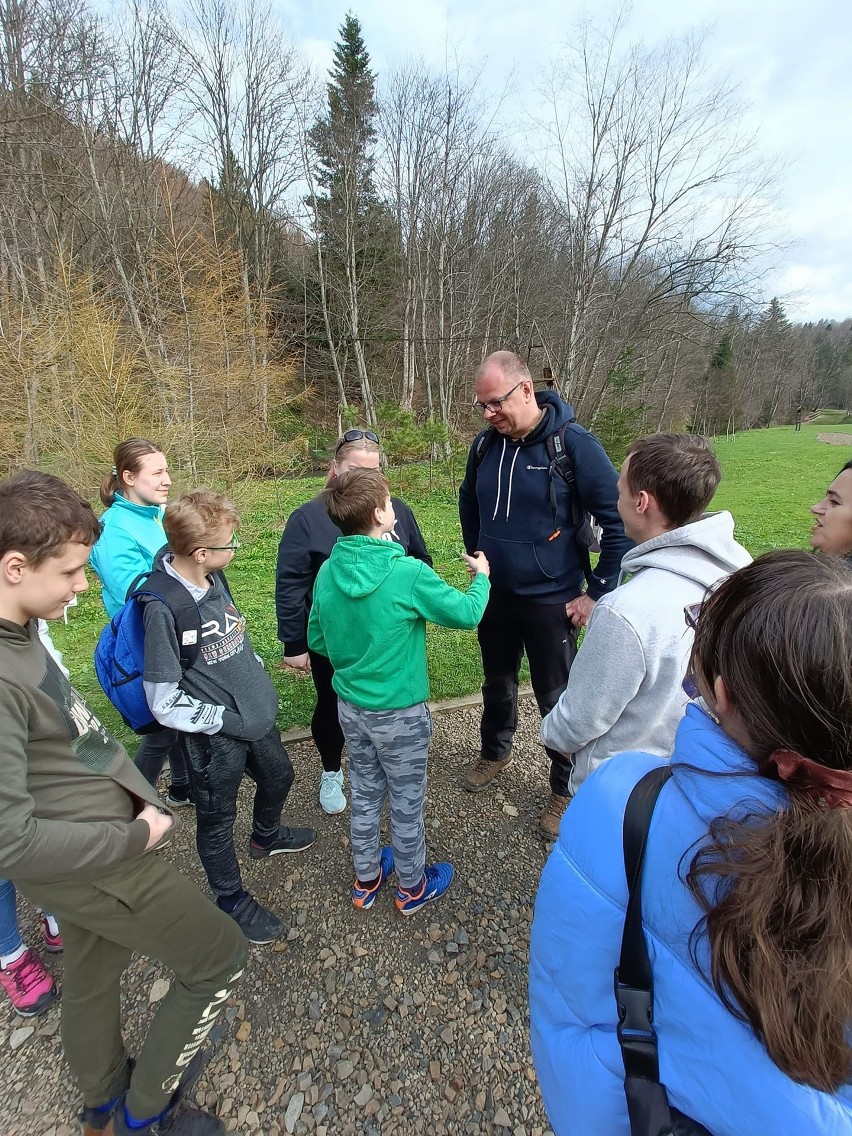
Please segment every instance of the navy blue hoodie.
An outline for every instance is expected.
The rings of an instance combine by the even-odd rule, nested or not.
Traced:
[[[490,561],[492,589],[539,603],[558,603],[580,596],[585,582],[582,558],[576,543],[568,485],[558,472],[552,470],[545,440],[573,419],[573,408],[552,391],[536,392],[537,403],[546,413],[537,427],[520,442],[498,434],[477,458],[478,437],[470,449],[465,477],[459,491],[459,511],[464,542],[468,552],[483,551]],[[634,545],[626,536],[617,509],[617,473],[597,438],[574,422],[566,429],[565,446],[571,457],[581,510],[590,512],[602,527],[601,554],[588,585],[588,595],[595,600],[616,586],[622,556]],[[556,493],[556,515],[555,519],[550,491],[551,479]]]

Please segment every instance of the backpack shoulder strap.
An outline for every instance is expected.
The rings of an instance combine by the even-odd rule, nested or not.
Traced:
[[[224,570],[219,569],[212,574],[219,578],[227,595],[229,600],[233,603],[233,596],[226,576]]]
[[[671,775],[671,767],[667,764],[647,772],[634,787],[627,802],[623,822],[623,849],[628,892],[628,898],[619,963],[615,973],[615,993],[618,1010],[617,1032],[627,1077],[636,1077],[659,1083],[659,1068],[657,1038],[653,1025],[653,989],[652,972],[642,923],[641,882],[643,863],[649,827],[658,796]]]
[[[494,439],[496,432],[493,428],[489,426],[482,430],[474,441],[476,465],[478,467],[481,463],[490,446]]]
[[[562,423],[557,432],[545,438],[544,443],[548,452],[548,458],[553,463],[553,467],[566,483],[573,493],[576,484],[574,473],[574,458],[566,438],[568,427],[576,425],[577,418],[569,418],[567,423]]]
[[[186,669],[196,660],[200,651],[201,627],[201,620],[197,604],[187,589],[178,581],[162,570],[156,569],[142,578],[128,598],[147,597],[157,598],[168,607],[174,620],[182,668]]]

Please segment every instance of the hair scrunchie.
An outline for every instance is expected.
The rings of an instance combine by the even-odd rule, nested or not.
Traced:
[[[768,763],[774,766],[780,780],[806,795],[824,808],[852,808],[852,771],[846,771],[828,767],[812,760],[792,750],[777,750],[769,756]]]

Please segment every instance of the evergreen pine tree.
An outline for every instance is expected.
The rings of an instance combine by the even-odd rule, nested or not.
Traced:
[[[358,20],[349,12],[341,27],[328,83],[326,109],[310,131],[310,142],[316,158],[315,191],[309,201],[314,213],[317,240],[321,243],[327,312],[326,325],[332,353],[341,342],[347,347],[342,356],[354,360],[366,422],[375,425],[376,411],[365,353],[366,293],[375,291],[373,277],[378,248],[384,242],[375,239],[381,227],[380,209],[374,187],[372,147],[376,137],[375,120],[377,113],[374,77]]]

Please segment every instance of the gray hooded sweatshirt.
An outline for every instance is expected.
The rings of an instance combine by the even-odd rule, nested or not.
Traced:
[[[682,689],[694,636],[685,624],[684,607],[704,600],[707,591],[732,572],[752,561],[748,552],[733,538],[734,522],[730,512],[705,513],[699,520],[662,534],[635,547],[623,557],[619,587],[596,602],[581,648],[571,668],[568,685],[556,705],[542,721],[541,738],[548,747],[575,757],[571,783],[572,792],[605,760],[628,749],[668,757],[687,699]]]

